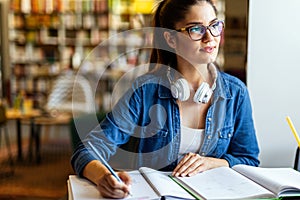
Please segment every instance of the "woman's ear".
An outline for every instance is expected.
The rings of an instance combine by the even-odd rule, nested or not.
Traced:
[[[167,43],[171,48],[175,49],[176,47],[176,41],[174,35],[173,36],[170,32],[166,31],[164,33],[164,37]]]

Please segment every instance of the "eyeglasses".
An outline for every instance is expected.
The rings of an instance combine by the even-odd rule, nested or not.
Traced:
[[[219,20],[215,22],[214,22],[208,26],[203,26],[205,25],[198,24],[191,26],[178,29],[176,31],[180,32],[187,31],[191,39],[195,41],[201,40],[208,30],[209,30],[211,34],[215,37],[216,37],[220,36],[224,28],[224,21],[220,20]]]

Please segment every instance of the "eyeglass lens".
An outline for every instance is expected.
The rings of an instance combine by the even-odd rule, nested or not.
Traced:
[[[207,30],[208,29],[213,36],[216,37],[220,35],[223,30],[223,23],[222,21],[218,21],[214,23],[206,27],[207,26],[200,25],[196,25],[188,28],[188,32],[192,40],[198,40],[202,39],[202,38],[205,34]]]

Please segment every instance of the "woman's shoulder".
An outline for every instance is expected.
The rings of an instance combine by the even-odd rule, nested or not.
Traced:
[[[238,78],[232,75],[225,72],[221,72],[219,73],[220,77],[218,84],[220,89],[221,93],[222,94],[226,96],[228,98],[243,97],[246,95],[247,97],[248,90],[246,84]]]

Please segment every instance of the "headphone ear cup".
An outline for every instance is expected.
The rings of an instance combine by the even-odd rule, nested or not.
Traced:
[[[171,85],[171,92],[173,97],[181,101],[186,101],[190,96],[190,91],[188,83],[184,78],[177,79],[175,83]]]
[[[199,103],[208,103],[208,102],[211,97],[213,93],[213,92],[210,87],[208,83],[204,82],[200,85],[200,86],[195,93],[193,100],[194,102]]]

